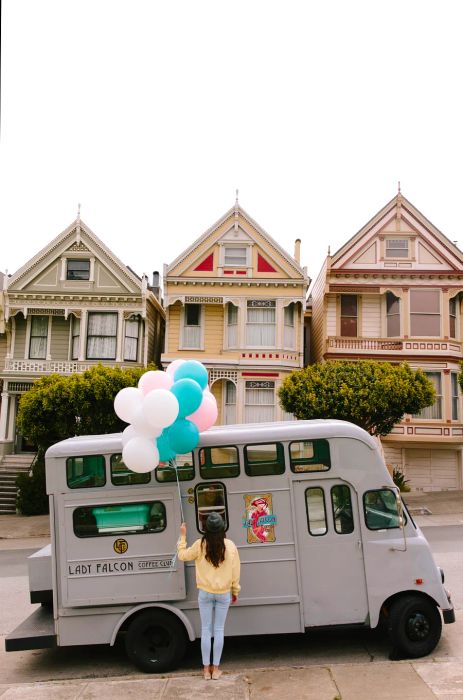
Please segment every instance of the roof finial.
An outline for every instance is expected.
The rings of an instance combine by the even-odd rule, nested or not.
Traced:
[[[402,194],[401,193],[401,184],[399,180],[398,182],[398,195]]]
[[[77,220],[79,223],[80,221],[80,213],[81,205],[82,204],[78,203]]]
[[[236,237],[238,234],[238,228],[239,208],[239,203],[238,201],[239,191],[240,190],[236,189],[236,195],[234,211],[234,233]]]
[[[238,199],[239,197],[239,189],[236,189],[236,194],[235,207],[238,207],[239,205]]]

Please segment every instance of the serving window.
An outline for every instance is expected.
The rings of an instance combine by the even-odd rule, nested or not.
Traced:
[[[237,477],[240,473],[239,454],[236,446],[221,446],[219,447],[209,447],[200,449],[199,453],[200,469],[201,478],[206,479],[212,479],[233,477]]]
[[[197,528],[200,533],[204,533],[206,520],[210,513],[215,512],[221,515],[225,522],[225,529],[228,529],[228,511],[226,493],[226,488],[222,483],[218,483],[197,484],[195,491],[195,499],[197,523]]]
[[[122,459],[122,454],[113,454],[110,459],[111,473],[111,481],[113,485],[120,486],[143,484],[149,483],[151,479],[151,475],[150,472],[146,473],[138,473],[130,470],[124,463]]]
[[[309,441],[299,441],[290,443],[290,463],[291,469],[294,473],[317,472],[330,470],[331,466],[329,442],[324,439]]]
[[[190,452],[182,455],[177,455],[175,461],[175,466],[171,462],[161,461],[155,470],[155,477],[157,481],[162,483],[167,482],[175,482],[178,474],[178,481],[186,481],[193,480],[195,476],[195,471],[193,453]]]
[[[372,530],[388,529],[399,528],[401,524],[396,494],[392,489],[380,489],[378,490],[372,490],[365,492],[363,498],[365,521],[368,528]]]
[[[285,469],[284,449],[282,443],[271,443],[269,444],[247,445],[244,449],[245,467],[246,475],[251,476],[279,475],[284,473]]]
[[[118,504],[83,506],[76,508],[73,512],[73,526],[74,534],[80,538],[136,534],[149,534],[162,532],[166,527],[166,511],[164,503],[160,501],[151,501],[147,502],[125,503]]]
[[[102,487],[106,484],[105,459],[103,455],[85,455],[87,456],[69,457],[66,461],[66,472],[67,484],[69,488],[74,489]]]

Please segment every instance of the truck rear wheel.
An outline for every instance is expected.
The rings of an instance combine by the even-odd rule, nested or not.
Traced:
[[[145,611],[133,619],[128,628],[125,639],[125,646],[128,657],[138,668],[147,673],[161,673],[173,669],[178,666],[186,650],[186,633],[181,621],[172,614],[162,609],[153,609]]]
[[[387,622],[388,633],[395,651],[407,658],[417,658],[428,655],[433,651],[440,639],[442,626],[441,616],[437,607],[433,602],[423,596],[407,595],[398,599],[391,605]]]

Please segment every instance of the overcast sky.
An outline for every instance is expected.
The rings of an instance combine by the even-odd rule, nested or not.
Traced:
[[[315,279],[330,245],[333,253],[396,194],[399,179],[403,194],[451,239],[463,246],[462,174],[463,170],[463,53],[461,0],[300,0],[210,0],[39,0],[2,0],[2,125],[0,151],[0,269],[15,271],[75,219],[79,201],[82,219],[124,262],[139,273],[149,273],[174,259],[233,205],[237,187],[241,206],[291,254],[297,237],[302,239],[301,262]]]

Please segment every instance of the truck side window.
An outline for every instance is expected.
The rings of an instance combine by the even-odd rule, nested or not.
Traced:
[[[305,495],[307,516],[309,533],[313,536],[318,536],[325,535],[327,531],[327,526],[325,502],[323,489],[319,487],[306,488]]]
[[[365,492],[363,497],[365,520],[367,527],[372,530],[388,529],[400,527],[400,518],[397,505],[396,495],[392,489],[382,489],[380,490],[373,490]]]
[[[245,446],[244,450],[245,462],[245,470],[247,475],[252,476],[259,476],[283,474],[285,470],[284,450],[282,443],[271,443],[273,444],[249,445]]]
[[[291,470],[295,473],[328,471],[331,467],[330,452],[328,440],[323,439],[311,441],[299,441],[290,443],[290,462]]]
[[[105,458],[101,455],[87,455],[79,457],[69,457],[66,461],[66,468],[67,484],[69,488],[75,489],[100,487],[104,486],[106,482],[105,463]]]
[[[331,501],[332,505],[333,519],[335,530],[338,534],[348,534],[354,531],[353,513],[350,488],[346,485],[336,485],[331,488]]]
[[[73,512],[73,524],[74,534],[79,538],[105,536],[141,534],[162,532],[166,527],[166,512],[164,504],[160,501],[143,502],[85,506],[77,507]]]
[[[193,453],[190,452],[185,454],[177,455],[175,462],[175,467],[168,462],[160,462],[155,471],[155,477],[158,482],[175,482],[177,479],[177,473],[179,481],[184,481],[193,480],[195,476],[195,471],[193,457]]]
[[[228,529],[228,511],[226,497],[226,490],[224,484],[218,483],[197,484],[195,491],[195,498],[197,522],[197,528],[199,532],[205,533],[205,522],[208,516],[212,512],[217,512],[224,518],[225,524],[225,529]]]
[[[199,453],[200,469],[201,478],[206,479],[212,479],[234,477],[238,477],[240,473],[240,468],[238,450],[236,446],[223,446],[219,447],[208,447],[200,449]]]
[[[150,472],[146,473],[140,473],[134,472],[127,468],[122,459],[122,454],[113,454],[110,459],[111,473],[111,481],[113,485],[120,486],[140,484],[145,484],[150,482],[151,478]]]

